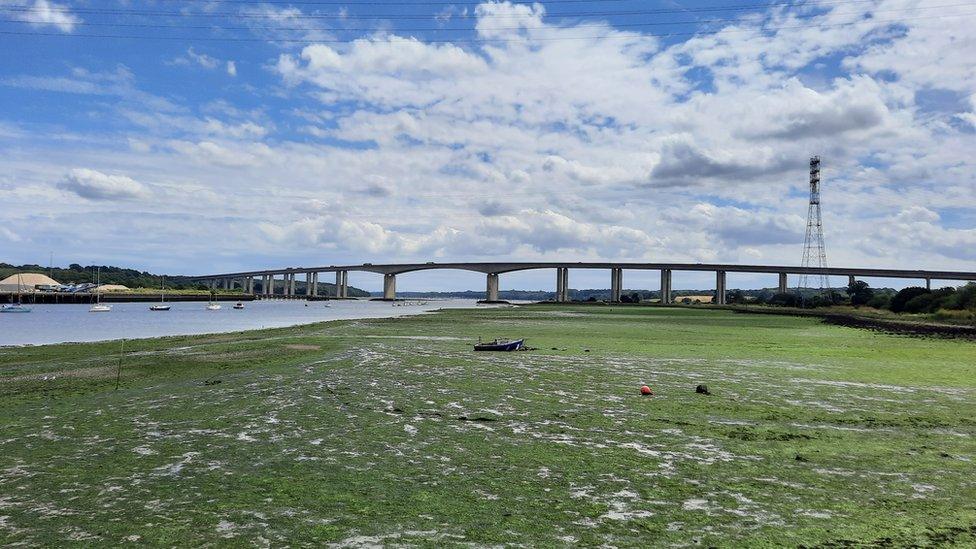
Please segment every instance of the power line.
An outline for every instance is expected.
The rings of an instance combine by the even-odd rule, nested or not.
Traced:
[[[819,7],[830,5],[873,3],[877,0],[833,0],[812,4],[770,3],[688,8],[665,8],[646,10],[563,12],[546,12],[545,17],[606,17],[721,12],[778,8]],[[257,13],[223,12],[191,13],[184,11],[164,11],[126,10],[103,8],[48,7],[41,9],[31,6],[0,6],[0,11],[4,11],[30,13],[29,12],[104,15],[159,16],[170,17],[197,18],[227,18],[280,19],[282,14]],[[397,13],[356,15],[345,13],[325,14],[319,13],[288,16],[289,19],[312,19],[373,20],[380,19],[405,20],[418,19],[427,20],[433,18],[431,14],[418,15]],[[451,14],[453,19],[478,19],[480,15],[471,13]],[[523,19],[524,15],[492,15],[491,19]]]
[[[533,37],[528,40],[539,42],[604,39],[613,38],[664,38],[688,36],[706,36],[738,33],[767,32],[798,29],[808,29],[812,26],[819,28],[841,28],[866,23],[905,23],[909,21],[967,17],[976,15],[976,12],[958,14],[915,17],[907,19],[864,19],[852,22],[829,24],[811,24],[771,27],[767,26],[745,29],[725,29],[709,31],[662,33],[641,33],[636,35],[632,33],[598,34],[587,36],[557,37]],[[323,43],[346,44],[353,40],[327,39],[300,39],[249,37],[206,37],[102,34],[72,34],[48,32],[23,32],[2,30],[0,35],[73,38],[121,39],[171,41],[234,42],[273,42],[303,44]],[[525,37],[510,39],[486,38],[426,39],[424,43],[491,43],[526,42]]]
[[[374,0],[349,2],[341,0],[306,0],[273,2],[265,0],[262,4],[286,6],[293,5],[324,5],[350,7],[361,6],[452,6],[468,4],[476,5],[483,2],[483,0],[437,1],[420,0],[416,1],[398,1]],[[603,3],[628,1],[626,0],[544,0],[546,4]],[[254,0],[207,0],[206,4],[236,4],[255,5]],[[537,1],[527,2],[511,1],[512,5],[521,5],[530,6]],[[162,1],[198,3],[198,0],[159,0]]]
[[[262,27],[244,26],[188,25],[152,23],[114,23],[81,21],[73,24],[80,26],[134,28],[167,28],[195,30],[231,31],[238,30],[261,31],[328,31],[339,32],[362,31],[376,31],[376,27],[294,27],[266,26]],[[634,28],[658,26],[698,25],[732,23],[740,21],[737,17],[721,18],[666,22],[662,21],[613,24],[613,28]],[[954,4],[881,10],[875,10],[871,13],[880,13],[952,8],[957,7],[974,7],[973,3]],[[465,32],[472,31],[470,27],[458,28],[436,27],[412,27],[396,29],[400,31],[432,31]],[[38,20],[0,19],[0,23],[39,24],[48,24],[50,21]],[[478,30],[496,31],[521,30],[525,27],[479,27]],[[572,28],[606,28],[604,23],[575,24]],[[860,12],[831,12],[834,16],[860,15]]]

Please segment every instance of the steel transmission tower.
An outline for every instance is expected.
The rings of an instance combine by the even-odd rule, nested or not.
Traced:
[[[803,288],[818,288],[820,295],[829,291],[829,284],[821,212],[820,186],[821,180],[820,156],[815,156],[810,159],[810,177],[809,182],[810,190],[807,221],[804,246],[801,266],[815,269],[815,274],[801,274],[797,288],[798,295]]]

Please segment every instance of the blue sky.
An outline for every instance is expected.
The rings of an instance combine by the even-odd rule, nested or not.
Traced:
[[[601,0],[507,3],[275,1],[115,0],[70,1],[0,0],[0,193],[7,203],[0,213],[0,261],[14,262],[94,262],[186,274],[274,266],[423,260],[620,260],[797,264],[801,256],[808,156],[824,158],[824,212],[830,264],[976,270],[976,178],[972,156],[976,142],[976,6],[950,0],[914,1],[838,0],[795,3],[646,2]],[[479,288],[484,283],[457,272],[402,281],[402,289]],[[551,287],[549,272],[502,279],[502,287]],[[573,275],[576,287],[607,287],[605,272]],[[633,273],[624,285],[656,287],[655,274]],[[675,287],[706,287],[711,279],[687,275]],[[745,277],[737,285],[772,285],[772,280]],[[360,286],[380,285],[369,277]]]

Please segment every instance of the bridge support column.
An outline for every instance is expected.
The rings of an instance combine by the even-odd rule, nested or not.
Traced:
[[[855,276],[853,275],[849,275],[848,278],[848,286],[853,285],[856,280]]]
[[[565,302],[569,301],[568,276],[568,268],[564,267],[557,267],[557,280],[555,301],[560,302]]]
[[[672,283],[672,271],[669,269],[661,269],[661,286],[660,290],[661,296],[661,304],[672,304],[672,291],[671,287]]]
[[[268,296],[272,296],[274,293],[274,280],[273,275],[268,274],[264,275],[263,286],[263,291],[264,295]]]
[[[622,285],[622,268],[611,268],[611,283],[610,302],[615,303],[619,303],[621,299]]]
[[[248,294],[253,294],[254,292],[254,276],[250,276],[246,278],[246,285],[245,292]]]
[[[313,272],[306,272],[306,296],[313,296]]]
[[[778,278],[778,284],[777,293],[781,294],[785,294],[788,290],[787,273],[779,273]]]
[[[716,271],[716,294],[714,303],[720,305],[725,305],[727,301],[726,296],[726,271]]]
[[[499,301],[498,292],[498,283],[499,279],[497,273],[487,273],[486,296],[486,301],[492,302]]]
[[[925,279],[926,285],[926,289],[931,290],[931,278],[927,278]]]
[[[318,295],[318,272],[308,274],[311,278],[311,294],[313,297]]]
[[[232,279],[228,278],[224,278],[226,279],[223,279],[223,288],[224,290],[228,290],[232,289]]]
[[[396,283],[395,274],[389,273],[384,275],[384,293],[383,300],[395,300],[396,287]]]
[[[297,295],[296,288],[296,283],[297,273],[291,273],[290,278],[290,295],[294,296]]]
[[[347,287],[348,285],[348,271],[336,271],[335,292],[335,298],[346,298],[348,293]]]

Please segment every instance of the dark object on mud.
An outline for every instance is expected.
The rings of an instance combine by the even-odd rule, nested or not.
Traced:
[[[808,459],[798,454],[796,454],[795,457],[795,461],[803,462],[807,462],[809,460]]]
[[[695,391],[697,394],[710,395],[711,395],[710,391],[708,390],[707,385],[703,384],[699,384],[698,386],[697,384]]]
[[[216,385],[222,383],[222,380],[218,379],[208,379],[203,382],[207,386],[211,386]]]
[[[474,351],[516,351],[520,349],[524,343],[524,339],[512,340],[501,340],[495,339],[494,341],[485,343],[480,342],[474,346]]]
[[[586,353],[590,352],[590,349],[584,349],[583,352],[587,352]]]

